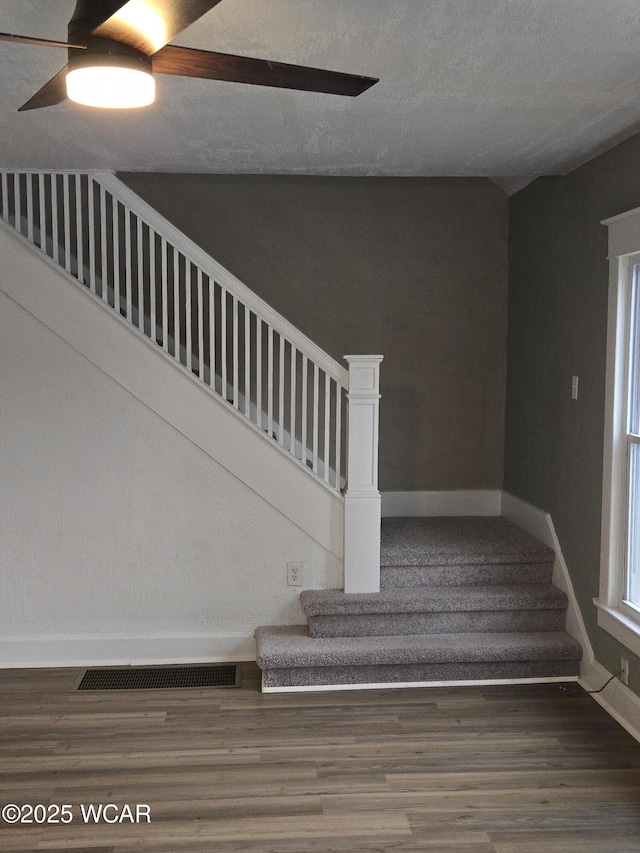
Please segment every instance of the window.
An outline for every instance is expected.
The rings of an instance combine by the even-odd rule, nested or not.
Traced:
[[[609,228],[610,283],[609,300],[606,413],[605,418],[605,453],[603,475],[603,517],[600,597],[595,602],[598,608],[598,624],[635,653],[640,655],[640,208],[604,222]]]
[[[627,421],[626,439],[627,445],[626,490],[627,505],[626,510],[626,535],[627,543],[624,573],[624,590],[623,601],[640,613],[640,264],[634,264],[630,303],[629,342]]]

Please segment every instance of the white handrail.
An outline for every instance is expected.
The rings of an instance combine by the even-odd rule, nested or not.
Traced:
[[[327,374],[346,389],[348,385],[348,371],[332,358],[314,342],[245,285],[235,276],[210,256],[182,232],[174,226],[121,181],[112,173],[94,171],[91,175],[95,181],[114,195],[118,200],[144,219],[157,233],[162,235],[188,257],[210,277],[225,287],[230,293],[234,293],[248,308],[303,352]]]

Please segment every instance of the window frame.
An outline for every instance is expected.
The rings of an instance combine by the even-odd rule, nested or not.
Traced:
[[[640,655],[640,610],[626,602],[626,571],[628,551],[628,502],[630,371],[632,296],[634,284],[634,268],[640,264],[640,207],[603,221],[609,229],[609,300],[608,309],[604,460],[603,472],[602,533],[600,583],[599,598],[593,599],[598,610],[597,617],[598,625],[617,639],[633,652]]]

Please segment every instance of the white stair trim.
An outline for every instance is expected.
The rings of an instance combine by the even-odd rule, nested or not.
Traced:
[[[587,691],[600,689],[613,674],[596,660],[557,535],[550,514],[505,491],[502,500],[502,515],[521,527],[553,549],[556,554],[553,577],[553,583],[565,592],[569,599],[567,611],[567,632],[581,644],[583,652],[578,683]],[[640,742],[640,698],[617,678],[600,693],[593,694],[593,698],[636,739]]]
[[[563,683],[577,681],[579,676],[563,676],[559,677],[550,677],[511,679],[498,679],[418,682],[395,682],[322,685],[313,685],[270,687],[264,685],[264,676],[261,688],[263,693],[295,693],[310,692],[397,689],[452,687],[477,687],[530,684]]]
[[[550,514],[505,491],[502,495],[502,516],[511,521],[554,550],[556,556],[553,569],[553,584],[567,594],[568,600],[566,631],[579,642],[583,650],[581,668],[595,659],[593,651],[564,556]]]

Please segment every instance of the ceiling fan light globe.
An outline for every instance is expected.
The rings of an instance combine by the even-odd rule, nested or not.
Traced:
[[[152,74],[144,70],[119,66],[99,65],[87,65],[69,70],[66,79],[67,95],[70,100],[80,104],[99,108],[118,109],[128,109],[146,106],[155,101],[155,81]]]

